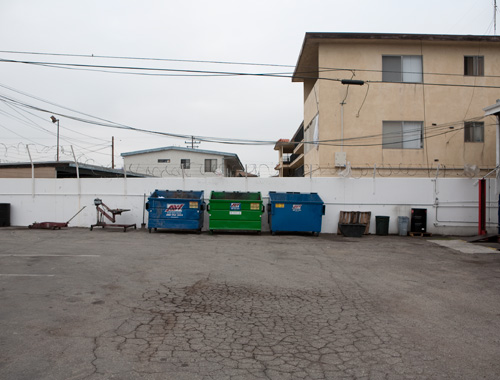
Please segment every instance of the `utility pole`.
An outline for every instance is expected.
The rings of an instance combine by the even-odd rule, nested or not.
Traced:
[[[198,148],[198,145],[194,145],[196,144],[200,144],[201,142],[202,141],[197,141],[194,136],[191,136],[191,141],[185,141],[185,144],[191,145],[191,149]]]
[[[112,136],[112,142],[111,146],[112,150],[112,168],[113,170],[115,166],[114,163],[114,136]]]
[[[497,21],[496,23],[497,17],[497,2],[498,1],[494,0],[494,35],[496,35],[496,27]]]

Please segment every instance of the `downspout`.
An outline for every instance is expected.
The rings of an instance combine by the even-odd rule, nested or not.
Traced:
[[[340,103],[341,107],[341,152],[343,152],[344,140],[344,105],[346,104],[344,100]]]

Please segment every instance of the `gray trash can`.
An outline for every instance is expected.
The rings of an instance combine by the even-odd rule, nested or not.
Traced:
[[[409,217],[403,216],[398,216],[398,227],[399,235],[402,236],[407,236],[408,233]]]

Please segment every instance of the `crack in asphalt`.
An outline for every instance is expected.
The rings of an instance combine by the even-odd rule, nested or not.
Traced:
[[[400,327],[385,314],[381,314],[364,293],[355,289],[341,289],[336,285],[329,284],[329,288],[295,289],[260,286],[256,287],[219,283],[209,279],[203,279],[187,287],[171,287],[165,284],[159,288],[146,291],[136,306],[121,304],[130,310],[131,317],[123,321],[118,327],[95,338],[92,365],[94,369],[93,375],[108,376],[118,365],[124,373],[149,374],[168,374],[170,378],[229,379],[403,379],[428,378],[428,370],[436,359],[428,355],[406,336]]]

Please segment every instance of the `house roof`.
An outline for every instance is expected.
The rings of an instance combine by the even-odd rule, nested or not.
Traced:
[[[123,157],[142,154],[146,154],[155,152],[159,152],[169,150],[187,151],[193,153],[211,154],[218,155],[237,157],[236,153],[231,153],[216,151],[209,150],[195,149],[182,147],[170,146],[166,146],[168,147],[163,147],[143,150],[128,152],[121,153],[122,158]]]
[[[166,146],[168,147],[163,147],[143,150],[128,152],[121,153],[121,156],[124,157],[145,154],[164,151],[173,150],[181,151],[198,154],[209,154],[223,156],[224,158],[228,158],[234,160],[237,165],[239,165],[240,169],[243,170],[243,165],[240,160],[237,154],[233,153],[224,152],[208,150],[196,149],[182,147],[170,146]]]
[[[332,42],[343,40],[356,40],[389,41],[421,41],[446,42],[496,43],[500,45],[500,36],[468,35],[447,35],[425,34],[398,34],[376,33],[327,33],[320,32],[318,33],[306,33],[304,39],[295,70],[292,79],[293,82],[301,82],[310,77],[317,77],[317,72],[313,72],[318,66],[318,44]]]
[[[491,105],[483,109],[485,112],[485,116],[495,115],[500,116],[500,99],[497,99],[496,103],[493,105]]]
[[[295,143],[289,141],[291,140],[287,139],[281,138],[283,139],[280,139],[275,143],[274,150],[279,150],[281,147],[286,148],[292,149],[295,147]]]
[[[122,177],[124,176],[123,169],[115,169],[99,166],[79,163],[78,166],[79,174],[81,178],[99,178]],[[57,178],[76,178],[76,166],[75,162],[69,161],[47,161],[45,162],[34,162],[33,164],[35,168],[46,167],[50,167],[54,168],[57,174]],[[0,163],[0,168],[14,169],[17,168],[31,168],[31,162],[18,162],[16,163]],[[129,177],[150,177],[147,175],[127,171],[126,175]]]

